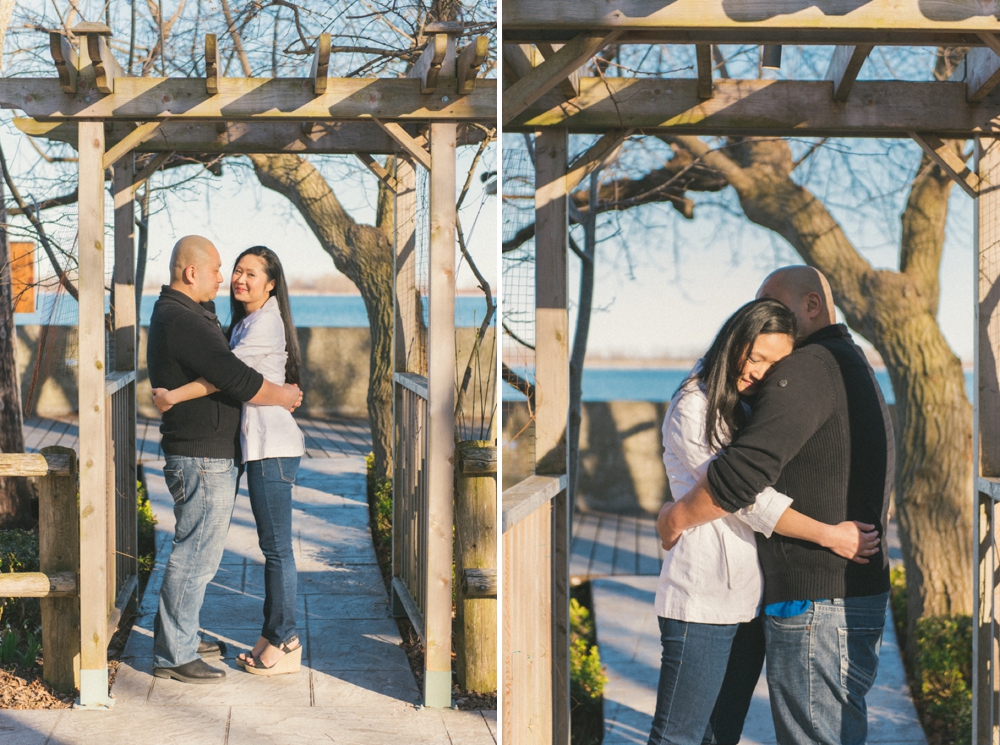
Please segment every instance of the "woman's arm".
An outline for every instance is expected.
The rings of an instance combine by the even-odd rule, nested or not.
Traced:
[[[158,388],[153,388],[153,402],[161,413],[168,411],[175,404],[209,395],[220,390],[203,377],[173,390]]]
[[[835,525],[831,525],[817,521],[791,508],[787,508],[774,526],[774,531],[784,536],[813,542],[832,551],[837,555],[860,564],[867,564],[869,560],[865,557],[875,555],[879,550],[880,539],[874,525],[867,524],[856,521],[845,521]]]

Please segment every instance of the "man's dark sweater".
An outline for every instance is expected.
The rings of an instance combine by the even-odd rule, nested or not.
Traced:
[[[219,389],[217,393],[177,404],[163,414],[161,427],[162,447],[165,454],[172,455],[239,460],[240,456],[239,434],[242,403],[250,400],[259,392],[264,380],[262,375],[242,362],[231,352],[216,315],[213,301],[199,304],[187,296],[164,285],[153,310],[148,335],[147,362],[151,385],[155,388],[174,389],[203,377]]]
[[[819,330],[804,341],[803,345],[775,366],[756,397],[751,421],[707,469],[711,492],[723,509],[734,512],[753,503],[763,488],[770,486],[794,499],[794,509],[823,523],[836,524],[849,519],[875,525],[882,539],[879,552],[863,565],[846,560],[815,544],[774,534],[769,540],[758,534],[758,552],[765,578],[764,604],[793,600],[809,600],[867,596],[889,591],[888,562],[885,529],[894,468],[894,442],[891,421],[872,369],[842,323]]]

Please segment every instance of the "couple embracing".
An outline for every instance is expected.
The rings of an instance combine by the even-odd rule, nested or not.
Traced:
[[[671,400],[663,427],[664,459],[674,500],[664,505],[656,525],[666,553],[656,595],[663,653],[650,745],[737,744],[766,652],[771,709],[779,745],[861,745],[867,741],[866,696],[876,677],[889,588],[887,549],[883,541],[894,469],[894,439],[889,415],[871,367],[843,324],[836,324],[830,284],[816,269],[802,266],[781,268],[766,279],[756,298],[727,319],[709,350]]]
[[[236,260],[230,283],[231,327],[224,333],[216,316],[214,299],[223,280],[220,255],[213,244],[201,236],[185,236],[175,244],[170,261],[171,283],[163,287],[150,320],[147,358],[154,403],[162,413],[161,444],[165,456],[164,479],[174,501],[175,532],[162,583],[154,626],[154,676],[189,683],[219,683],[226,673],[204,662],[225,655],[225,643],[199,639],[199,617],[207,586],[220,566],[240,478],[245,473],[261,550],[265,558],[265,596],[261,637],[236,663],[249,674],[270,675],[299,671],[302,650],[295,624],[296,572],[291,536],[292,491],[305,441],[291,413],[301,403],[299,347],[289,307],[287,286],[280,261],[272,250],[259,245],[245,250]]]

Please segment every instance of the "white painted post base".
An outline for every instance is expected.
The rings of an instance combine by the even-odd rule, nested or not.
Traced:
[[[80,671],[80,695],[73,708],[79,710],[109,710],[114,707],[115,699],[109,696],[108,689],[108,669],[106,666],[102,669]]]
[[[452,690],[452,671],[437,671],[425,670],[424,693],[424,705],[428,708],[451,708],[452,704],[451,694]]]

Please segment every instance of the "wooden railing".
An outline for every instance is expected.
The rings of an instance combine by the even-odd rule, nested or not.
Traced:
[[[398,616],[407,615],[426,645],[425,629],[428,523],[427,456],[427,380],[422,376],[410,373],[395,373],[394,378],[397,387],[396,438],[393,510],[393,563],[392,593],[394,614]]]
[[[567,477],[534,475],[504,491],[502,496],[503,566],[502,598],[503,602],[503,702],[502,741],[522,745],[551,743],[553,735],[552,706],[554,681],[552,611],[553,601],[552,500],[566,489]]]
[[[113,601],[109,618],[109,631],[113,634],[126,608],[137,601],[138,577],[136,446],[135,417],[135,371],[120,371],[108,374],[105,385],[106,405],[107,489],[108,493],[107,514],[108,598]]]
[[[39,572],[0,573],[0,597],[37,597],[41,599],[42,630],[42,646],[44,657],[44,679],[57,690],[71,692],[80,685],[80,614],[79,581],[80,543],[76,452],[70,448],[48,447],[37,454],[0,454],[0,476],[37,477],[39,504]]]

